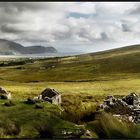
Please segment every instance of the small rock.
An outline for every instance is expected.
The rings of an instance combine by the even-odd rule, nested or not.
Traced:
[[[40,109],[45,108],[41,105],[37,104],[35,106],[36,109]]]
[[[90,131],[88,130],[86,130],[85,135],[88,136],[92,136]]]
[[[124,101],[129,105],[133,105],[137,104],[139,100],[139,96],[137,95],[133,92],[134,93],[131,93],[123,98],[122,100]]]
[[[11,101],[9,101],[3,104],[6,106],[15,106],[15,104]]]
[[[28,104],[35,104],[35,100],[30,98],[28,98],[27,101]]]
[[[130,122],[131,122],[135,121],[133,120],[133,116],[129,116],[128,118]]]
[[[11,93],[6,91],[3,87],[0,87],[0,98],[3,99],[11,99]]]

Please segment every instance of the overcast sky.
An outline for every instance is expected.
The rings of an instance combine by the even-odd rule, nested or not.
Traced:
[[[93,52],[113,48],[120,47],[126,45],[132,44],[136,44],[140,43],[140,2],[18,2],[0,2],[0,38],[8,39],[14,41],[16,41],[26,46],[31,45],[52,45],[60,51],[74,51]]]

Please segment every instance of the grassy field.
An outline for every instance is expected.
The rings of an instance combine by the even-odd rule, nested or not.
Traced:
[[[83,95],[99,96],[114,95],[125,95],[132,92],[140,93],[140,79],[129,79],[125,80],[119,80],[105,81],[87,82],[46,82],[28,83],[20,83],[12,82],[0,81],[0,85],[4,87],[10,92],[12,93],[12,98],[20,100],[25,99],[28,97],[33,97],[40,94],[45,88],[53,88],[55,89],[63,95],[80,95],[85,96]]]
[[[136,48],[134,52],[134,48],[132,52],[124,49],[123,49],[121,54],[117,49],[116,54],[115,51],[93,54],[89,54],[70,57],[54,58],[50,58],[42,60],[32,60],[34,61],[26,60],[27,61],[22,60],[19,62],[13,61],[15,62],[4,62],[6,63],[1,62],[0,77],[1,80],[13,81],[21,83],[24,82],[24,83],[35,82],[86,82],[97,81],[120,80],[132,78],[131,79],[139,78],[140,76],[140,60],[139,55],[140,57],[140,51]]]
[[[100,132],[96,131],[95,135],[95,126],[94,122],[90,124],[85,123],[85,118],[89,115],[94,114],[96,108],[103,100],[107,95],[122,96],[126,95],[132,92],[135,92],[140,95],[140,46],[129,46],[131,47],[126,47],[109,51],[69,57],[38,59],[31,60],[29,59],[14,59],[9,60],[0,59],[0,86],[4,87],[7,90],[12,93],[12,100],[18,105],[11,107],[3,107],[3,105],[6,101],[1,101],[0,108],[1,115],[2,119],[11,117],[10,121],[18,122],[22,129],[19,133],[13,136],[14,137],[46,137],[44,135],[42,136],[39,132],[41,131],[34,129],[36,128],[34,124],[33,119],[36,115],[36,118],[41,117],[37,122],[41,124],[44,123],[43,117],[45,117],[51,114],[57,121],[58,126],[69,128],[73,127],[77,129],[76,124],[81,124],[90,128],[93,133],[93,137],[101,137]],[[61,107],[66,111],[60,115],[59,107],[48,104],[44,104],[42,108],[47,108],[45,112],[43,109],[37,110],[35,109],[35,105],[28,105],[23,102],[29,97],[33,98],[33,97],[38,95],[46,88],[53,88],[62,94],[62,103]],[[126,128],[126,133],[121,135],[121,137],[132,137],[126,134],[131,131]],[[0,130],[1,136],[6,138],[8,134]],[[113,137],[112,132],[106,132],[111,135],[104,134],[105,137]],[[121,123],[119,128],[115,128],[115,131],[120,131],[122,126]],[[28,129],[26,129],[27,127],[34,133],[27,133]],[[51,122],[50,118],[47,118],[45,122]],[[49,127],[44,126],[46,130]],[[139,129],[134,128],[137,132]],[[54,132],[50,132],[52,136]],[[57,111],[54,110],[54,106],[55,107]],[[11,112],[15,112],[15,115]],[[23,123],[25,123],[25,128],[23,124]],[[111,124],[113,128],[114,124]],[[106,128],[102,127],[105,129],[110,129]],[[136,135],[139,137],[139,134]],[[25,114],[27,115],[25,118]],[[56,124],[53,126],[57,126]],[[6,135],[2,135],[3,133]],[[12,137],[10,133],[10,137]]]

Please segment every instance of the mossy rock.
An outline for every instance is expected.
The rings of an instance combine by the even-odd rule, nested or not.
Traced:
[[[10,100],[10,101],[4,103],[5,106],[15,106],[15,103],[14,102]]]
[[[40,99],[36,99],[28,98],[27,101],[24,102],[27,104],[31,104],[40,103],[44,101]]]
[[[0,99],[8,99],[7,95],[1,94],[0,97]]]
[[[29,104],[35,104],[36,103],[34,99],[28,98],[26,102],[24,103]]]
[[[37,109],[43,109],[44,107],[44,106],[40,104],[36,104],[35,107]]]

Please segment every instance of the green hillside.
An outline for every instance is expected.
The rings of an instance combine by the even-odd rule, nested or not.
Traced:
[[[41,59],[36,59],[32,60],[28,58],[22,58],[12,59],[4,58],[0,59],[0,85],[12,93],[12,102],[16,105],[10,106],[6,106],[4,105],[10,102],[6,100],[0,100],[0,137],[5,138],[51,138],[49,137],[63,138],[62,133],[64,130],[73,131],[81,129],[89,129],[92,134],[92,138],[102,138],[103,134],[108,138],[118,137],[125,138],[139,138],[140,127],[118,122],[118,120],[114,121],[112,116],[102,116],[100,123],[98,118],[94,118],[95,111],[98,105],[102,103],[104,99],[107,95],[122,96],[132,92],[135,92],[140,95],[140,45],[135,45],[96,53],[92,53],[81,55],[65,57],[61,57]],[[59,107],[45,102],[44,103],[28,104],[25,102],[29,96],[31,98],[40,94],[45,88],[55,88],[62,96],[62,102],[61,106],[64,112],[61,112]],[[88,116],[92,116],[91,120],[87,123]],[[110,124],[106,125],[103,123],[109,120]],[[95,133],[95,126],[100,131]],[[42,108],[35,108],[39,105]],[[48,132],[51,135],[48,137]]]
[[[7,80],[10,81],[26,82],[30,82],[37,81],[35,82],[46,81],[51,81],[55,82],[64,81],[88,81],[105,80],[107,76],[107,78],[114,79],[122,78],[127,78],[131,76],[135,77],[139,76],[140,68],[140,45],[133,45],[135,46],[130,46],[111,50],[102,52],[86,54],[68,57],[56,58],[51,58],[40,60],[36,60],[33,62],[22,63],[17,66],[17,63],[13,62],[16,64],[12,66],[5,65],[1,65],[0,74],[1,79]]]

